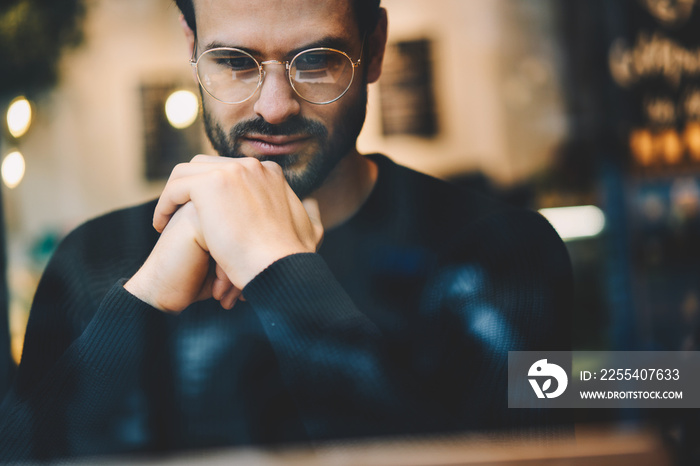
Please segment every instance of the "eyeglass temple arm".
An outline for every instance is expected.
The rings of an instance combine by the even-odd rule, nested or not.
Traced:
[[[193,67],[196,63],[196,58],[195,60],[197,49],[197,37],[195,32],[194,34],[194,41],[193,46],[192,55],[189,62]]]
[[[367,33],[366,32],[363,34],[363,38],[361,44],[361,48],[359,56],[357,62],[353,62],[353,66],[355,67],[359,67],[361,63],[364,50],[364,47]]]

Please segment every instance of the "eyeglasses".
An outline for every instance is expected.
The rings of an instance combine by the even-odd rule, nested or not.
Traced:
[[[244,102],[251,98],[262,84],[265,77],[265,65],[284,65],[291,86],[298,96],[308,102],[315,104],[329,104],[338,100],[347,92],[353,81],[355,70],[361,63],[362,49],[359,58],[355,63],[345,52],[331,48],[321,47],[308,49],[297,54],[289,61],[268,60],[259,62],[250,54],[237,48],[220,47],[206,50],[195,61],[196,48],[189,63],[195,68],[200,85],[213,98],[226,104],[236,104]]]

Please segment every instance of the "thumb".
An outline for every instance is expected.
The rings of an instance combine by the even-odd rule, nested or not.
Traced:
[[[302,204],[310,220],[315,232],[317,240],[317,251],[320,246],[323,236],[324,229],[321,220],[321,216],[319,207],[318,202],[315,198],[308,197],[302,200]]]

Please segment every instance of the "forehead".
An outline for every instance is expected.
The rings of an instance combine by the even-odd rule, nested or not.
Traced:
[[[325,37],[333,37],[345,40],[351,44],[359,35],[352,7],[352,0],[194,0],[198,40],[204,44],[214,42],[235,46],[252,48],[268,54],[280,53]]]

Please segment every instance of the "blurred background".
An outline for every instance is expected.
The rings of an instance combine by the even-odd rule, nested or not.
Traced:
[[[574,350],[697,350],[700,336],[700,0],[382,0],[389,13],[390,41],[383,78],[370,88],[368,118],[359,142],[360,152],[381,152],[410,167],[488,192],[514,204],[541,211],[564,237],[573,263],[576,283]],[[6,274],[7,290],[0,297],[0,354],[19,358],[28,313],[39,276],[58,241],[75,226],[101,213],[157,197],[173,165],[210,150],[205,139],[178,11],[170,0],[4,0],[0,6],[0,147]],[[698,429],[698,412],[599,412],[577,414],[581,422],[653,422],[665,437],[692,457]],[[0,393],[12,367],[11,357],[0,357]]]

